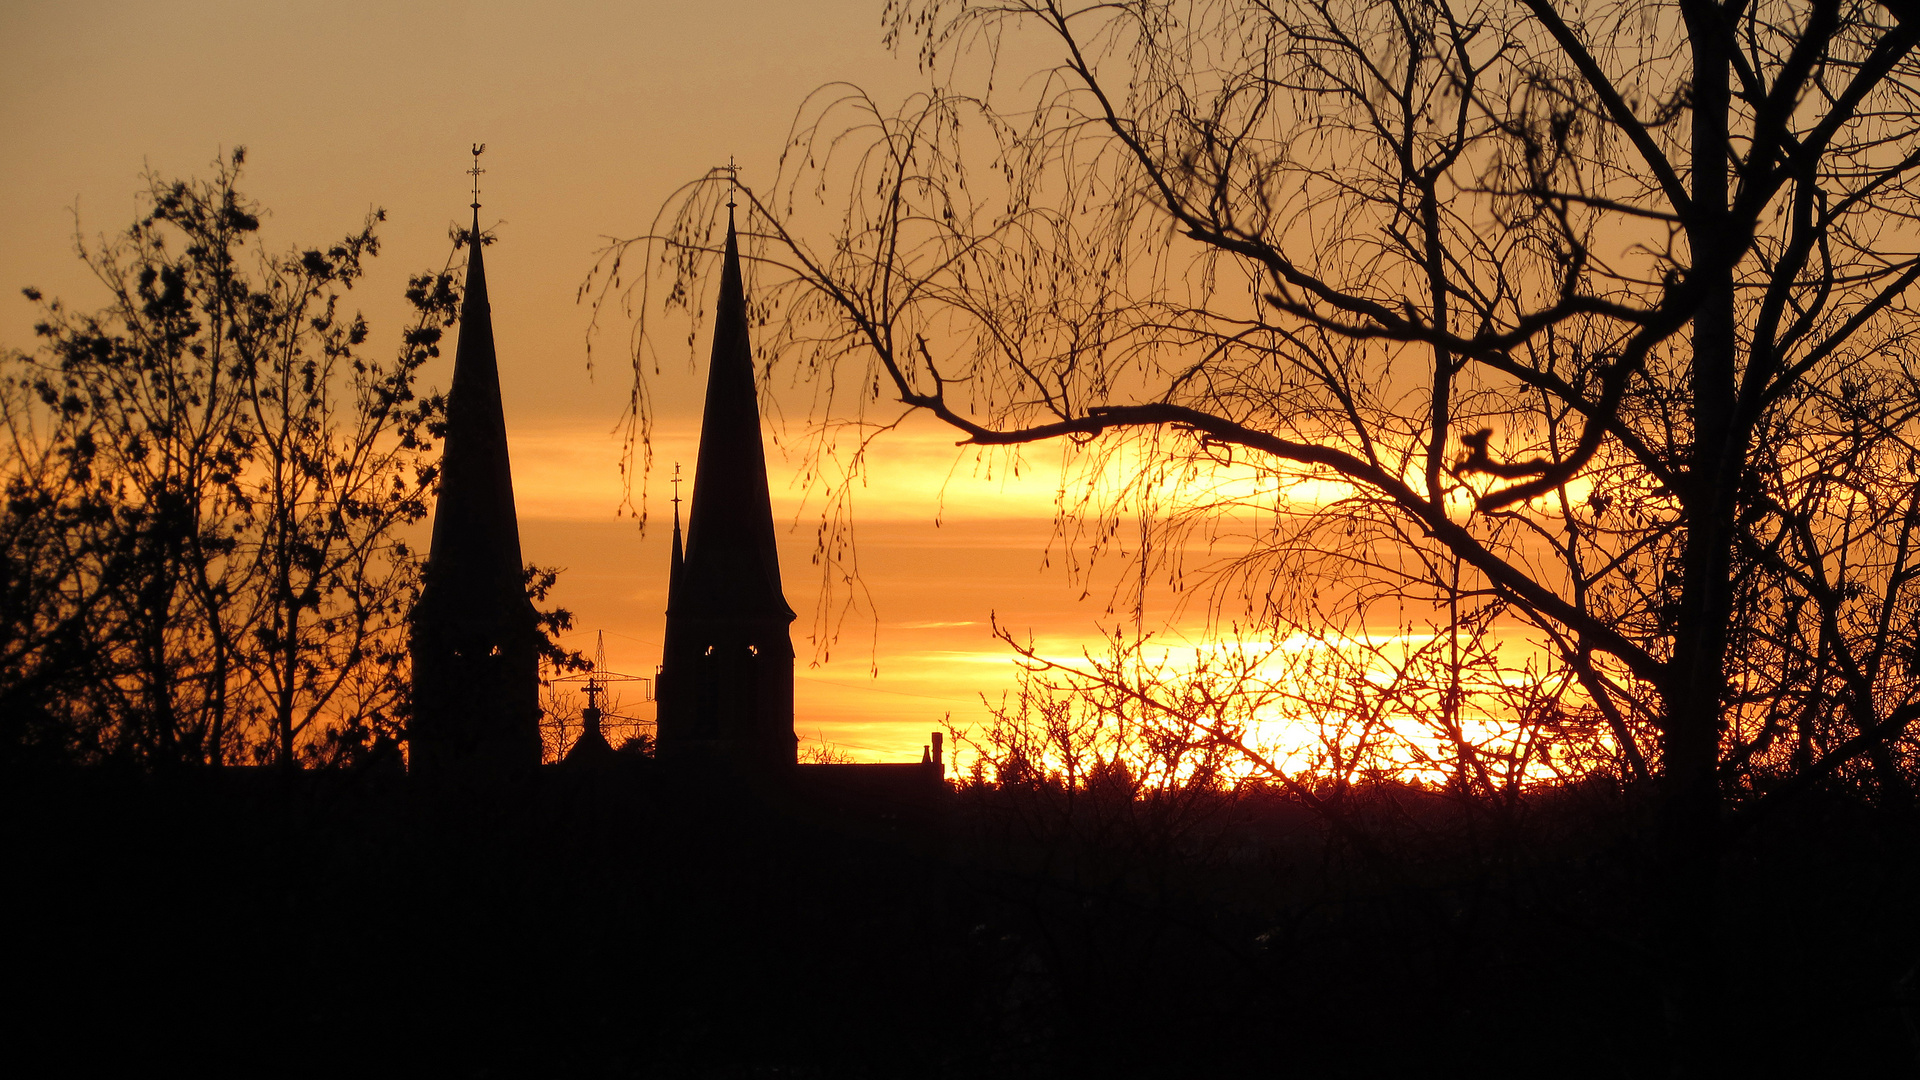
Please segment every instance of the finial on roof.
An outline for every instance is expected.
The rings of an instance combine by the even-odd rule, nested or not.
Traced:
[[[670,605],[677,592],[677,583],[680,568],[684,560],[679,488],[681,482],[680,464],[676,462],[674,466],[673,485],[673,525],[669,583],[669,593]]]
[[[484,153],[486,146],[482,143],[471,144],[471,152],[473,156],[473,166],[467,171],[473,177],[472,200],[471,206],[476,212],[480,208],[479,195],[479,177],[486,171],[479,166],[480,155]]]

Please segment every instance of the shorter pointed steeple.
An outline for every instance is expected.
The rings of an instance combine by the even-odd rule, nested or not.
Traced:
[[[679,486],[681,482],[680,465],[677,461],[674,466],[672,506],[673,510],[673,525],[669,585],[669,604],[671,608],[674,594],[677,589],[684,560],[684,549],[681,523]]]
[[[430,551],[419,600],[412,615],[411,645],[414,671],[414,715],[409,737],[413,769],[426,773],[474,768],[490,773],[532,771],[540,762],[537,617],[525,590],[511,472],[486,278],[476,189],[465,286],[450,390]],[[474,173],[477,182],[480,147],[476,146]]]

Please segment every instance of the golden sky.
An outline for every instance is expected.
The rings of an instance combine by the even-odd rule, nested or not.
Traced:
[[[881,48],[878,0],[819,3],[719,0],[690,3],[512,3],[14,2],[0,13],[0,347],[29,348],[34,310],[16,291],[32,284],[83,309],[105,300],[71,254],[76,224],[89,237],[131,222],[144,168],[169,177],[207,173],[210,161],[239,144],[250,150],[243,189],[268,207],[267,243],[313,245],[351,231],[370,207],[385,207],[384,250],[356,299],[386,343],[396,341],[405,275],[446,260],[448,226],[467,215],[469,143],[486,142],[482,222],[498,235],[487,266],[527,559],[567,568],[554,598],[579,616],[573,644],[587,650],[602,629],[612,669],[650,675],[662,637],[667,531],[622,520],[617,426],[629,387],[622,326],[600,341],[596,376],[586,366],[587,313],[574,299],[603,236],[638,234],[677,187],[735,156],[747,182],[769,179],[793,114],[812,88],[850,79],[890,102],[920,85],[913,63]],[[770,448],[769,471],[783,534],[782,558],[800,658],[797,729],[871,760],[912,758],[946,712],[965,724],[1014,680],[1006,652],[988,633],[991,615],[1058,655],[1095,641],[1110,593],[1043,568],[1055,478],[1041,468],[1017,481],[957,461],[951,437],[927,424],[884,442],[859,505],[862,573],[878,618],[851,622],[827,662],[809,668],[820,575],[811,562],[813,514],[792,484],[799,463]],[[691,463],[703,373],[675,363],[650,383],[659,412],[656,464]],[[451,350],[426,379],[446,386]],[[667,510],[656,478],[654,514]]]

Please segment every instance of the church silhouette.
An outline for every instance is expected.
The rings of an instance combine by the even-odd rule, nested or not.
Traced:
[[[579,739],[548,772],[565,775],[618,773],[636,783],[711,784],[863,815],[893,816],[902,805],[924,807],[946,792],[941,732],[933,732],[917,764],[800,764],[794,727],[794,653],[789,626],[796,618],[783,593],[762,437],[739,249],[731,199],[693,492],[684,534],[675,499],[665,643],[658,675],[656,757],[651,762],[612,750],[590,714]],[[490,783],[542,773],[536,612],[527,596],[491,319],[476,196],[429,559],[411,624],[414,713],[409,733],[411,774],[425,782]]]

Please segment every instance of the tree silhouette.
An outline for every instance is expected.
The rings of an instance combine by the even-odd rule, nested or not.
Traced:
[[[1920,156],[1920,18],[1905,4],[1691,0],[1587,7],[1404,0],[1096,4],[920,0],[888,6],[888,40],[918,52],[932,87],[894,111],[845,86],[820,90],[801,113],[776,182],[749,196],[769,355],[812,383],[818,422],[810,475],[851,484],[868,440],[907,412],[931,413],[977,447],[1072,444],[1061,522],[1087,555],[1115,551],[1122,518],[1155,501],[1155,567],[1177,580],[1212,573],[1215,611],[1239,613],[1276,635],[1428,621],[1437,636],[1508,624],[1528,627],[1542,700],[1591,713],[1619,772],[1656,789],[1668,1000],[1682,1070],[1709,1071],[1721,964],[1715,921],[1718,857],[1741,826],[1808,786],[1841,782],[1893,808],[1910,802],[1916,693],[1914,371],[1909,305],[1920,262],[1908,249]],[[713,183],[673,203],[648,235],[610,248],[586,293],[638,299],[635,432],[644,435],[648,318],[686,299],[712,256]],[[623,258],[659,250],[640,295],[619,278]],[[822,552],[831,558],[845,504],[829,497]],[[1466,687],[1455,684],[1422,710],[1457,710]],[[1196,564],[1197,539],[1232,555]]]
[[[109,652],[97,629],[111,597],[127,576],[126,557],[107,526],[113,515],[112,501],[93,483],[91,438],[85,435],[56,436],[73,419],[67,409],[40,410],[29,386],[12,379],[0,386],[0,414],[7,428],[4,510],[0,510],[0,549],[6,553],[0,604],[0,751],[12,758],[58,762],[92,757],[106,735],[92,724],[82,703],[88,689],[88,673],[103,670]]]
[[[263,212],[236,189],[245,152],[236,150],[208,180],[148,180],[146,213],[122,234],[79,251],[113,301],[99,313],[77,313],[28,289],[43,310],[40,351],[8,356],[8,565],[23,600],[7,622],[21,642],[7,681],[24,694],[48,668],[61,672],[62,731],[85,732],[86,758],[127,758],[156,766],[265,759],[284,766],[358,758],[397,734],[406,698],[404,619],[417,589],[418,561],[400,531],[424,517],[434,472],[430,436],[442,402],[415,395],[415,378],[457,313],[457,291],[447,270],[415,276],[406,294],[417,314],[392,362],[363,355],[370,327],[340,304],[378,250],[379,211],[336,245],[274,254],[251,247]]]

